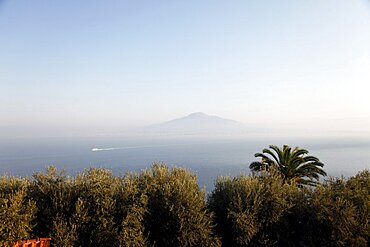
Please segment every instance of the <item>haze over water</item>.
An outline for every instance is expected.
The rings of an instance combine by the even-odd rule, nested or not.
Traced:
[[[272,144],[298,146],[307,149],[325,163],[325,169],[332,175],[353,175],[359,170],[370,167],[370,101],[368,96],[370,89],[370,1],[363,0],[298,1],[294,0],[248,1],[159,1],[81,1],[77,0],[55,1],[0,0],[0,173],[28,175],[53,163],[73,174],[90,166],[108,167],[118,173],[146,168],[156,160],[187,167],[199,175],[200,184],[210,185],[217,175],[237,174],[241,171],[248,172],[248,164],[254,160],[253,154]],[[195,114],[190,124],[186,121],[179,125],[172,120],[201,110],[213,116]],[[200,119],[213,117],[213,124],[204,126]],[[181,129],[189,125],[194,129]],[[221,118],[233,120],[223,122]]]
[[[133,139],[125,138],[115,138],[55,139],[34,140],[0,144],[0,172],[14,175],[29,176],[36,171],[42,171],[47,166],[53,164],[60,169],[65,168],[68,174],[74,174],[80,172],[89,167],[104,167],[112,170],[116,174],[123,174],[130,171],[139,171],[148,167],[156,161],[188,168],[198,176],[199,185],[212,188],[214,180],[219,176],[232,175],[249,172],[249,164],[256,160],[253,155],[272,143],[279,145],[286,144],[295,145],[299,142],[299,146],[308,149],[312,155],[319,157],[325,164],[325,169],[330,176],[350,176],[363,169],[370,169],[370,140],[362,138],[337,138],[333,137],[321,138],[311,138],[307,137],[297,138],[272,138],[200,138],[153,138],[147,139],[142,137]],[[101,147],[103,151],[92,151],[92,147]]]
[[[119,132],[128,128],[150,125],[199,111],[236,120],[242,123],[264,125],[270,128],[293,129],[305,129],[324,132],[339,131],[370,132],[370,102],[368,98],[370,74],[370,3],[366,0],[297,1],[293,0],[263,1],[167,1],[155,2],[147,0],[141,1],[52,1],[2,0],[0,4],[0,132],[1,138],[60,137],[77,137]]]

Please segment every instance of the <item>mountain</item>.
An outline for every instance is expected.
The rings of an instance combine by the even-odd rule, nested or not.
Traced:
[[[200,112],[196,112],[184,117],[175,119],[161,123],[149,126],[142,129],[143,132],[153,134],[190,135],[231,135],[247,131],[246,130],[246,126],[239,122],[232,120],[210,115]]]

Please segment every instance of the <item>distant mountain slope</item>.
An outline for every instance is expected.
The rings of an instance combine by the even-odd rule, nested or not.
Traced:
[[[233,120],[221,118],[222,117],[208,115],[201,112],[197,112],[184,117],[168,121],[162,123],[149,126],[143,129],[143,131],[151,133],[162,134],[178,134],[183,135],[216,134],[235,134],[242,131],[243,133],[246,129],[246,126],[239,122]]]

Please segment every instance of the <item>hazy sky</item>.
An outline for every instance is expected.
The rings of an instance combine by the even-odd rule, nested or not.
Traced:
[[[118,131],[130,127],[155,123],[200,111],[248,123],[264,123],[282,127],[317,128],[324,126],[337,129],[370,131],[370,1],[364,0],[246,1],[189,0],[181,1],[65,0],[61,1],[39,0],[0,0],[0,136],[17,136],[79,134],[92,134]]]

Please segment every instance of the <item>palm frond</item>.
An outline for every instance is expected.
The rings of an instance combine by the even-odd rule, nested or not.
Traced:
[[[282,148],[274,145],[270,145],[268,150],[263,148],[262,153],[256,153],[254,157],[261,158],[261,162],[254,162],[250,164],[250,169],[254,171],[268,170],[269,166],[275,166],[276,168],[281,174],[285,181],[294,183],[298,186],[316,186],[321,176],[327,176],[326,172],[322,169],[324,165],[318,158],[313,156],[309,156],[307,150],[296,147],[292,150],[292,148],[284,144]]]

